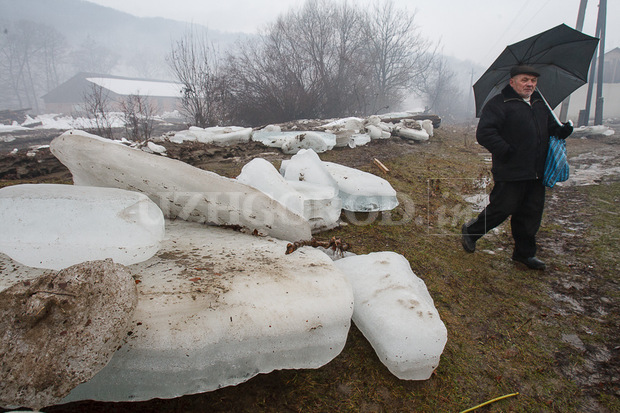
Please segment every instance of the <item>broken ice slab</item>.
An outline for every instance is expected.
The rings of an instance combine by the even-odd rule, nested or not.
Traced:
[[[34,267],[58,270],[80,262],[112,258],[115,262],[127,265],[146,260],[155,254],[164,235],[164,218],[160,209],[145,194],[113,188],[49,184],[25,184],[0,188],[0,220],[2,227],[0,238],[0,250],[22,264]]]
[[[246,381],[258,374],[280,369],[319,368],[341,353],[346,341],[353,309],[353,296],[350,284],[325,253],[309,247],[303,247],[291,254],[285,254],[286,242],[243,234],[230,230],[177,220],[172,222],[167,221],[166,238],[159,253],[148,261],[128,267],[138,278],[138,303],[134,312],[132,332],[127,341],[114,355],[108,365],[89,381],[75,388],[63,402],[87,399],[114,401],[135,401],[156,398],[170,398],[213,390]]]
[[[339,190],[339,196],[342,202],[342,209],[355,212],[367,212],[386,211],[394,209],[398,205],[397,194],[388,181],[373,174],[330,162],[323,162],[328,171],[337,183]]]
[[[447,339],[447,330],[440,318],[424,282],[413,273],[405,256],[392,252],[377,252],[372,254],[347,257],[334,262],[336,266],[347,276],[353,287],[355,304],[353,316],[353,321],[368,340],[376,352],[379,358],[394,375],[401,379],[412,380],[427,380],[438,365]]]
[[[328,132],[308,131],[281,131],[273,127],[267,127],[263,129],[256,131],[252,134],[252,140],[262,143],[267,146],[280,148],[287,153],[292,154],[296,153],[301,149],[312,149],[316,152],[321,153],[332,149],[336,144],[336,135]]]
[[[261,191],[280,202],[288,208],[306,218],[309,222],[313,233],[335,227],[341,213],[341,202],[335,189],[330,186],[326,187],[303,182],[286,181],[271,163],[261,158],[256,158],[244,165],[237,180]]]
[[[252,133],[252,128],[247,128],[235,126],[223,127],[213,127],[203,128],[192,126],[187,130],[176,132],[170,139],[171,142],[177,143],[181,143],[184,141],[197,141],[202,143],[219,145],[223,146],[246,142],[250,141]]]
[[[239,226],[253,232],[291,241],[311,238],[310,224],[300,215],[295,213],[260,191],[242,183],[192,166],[183,162],[147,153],[120,145],[106,139],[77,130],[71,130],[54,139],[49,147],[51,151],[71,172],[76,185],[105,186],[144,192],[159,206],[167,217],[211,224]]]

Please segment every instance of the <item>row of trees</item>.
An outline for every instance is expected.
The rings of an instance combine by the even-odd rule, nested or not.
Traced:
[[[15,22],[0,22],[0,91],[0,108],[31,108],[34,113],[41,113],[41,96],[48,92],[77,72],[86,71],[109,73],[119,60],[117,55],[88,36],[75,48],[70,47],[64,35],[57,30],[47,25],[24,20]]]
[[[454,75],[437,52],[437,46],[424,38],[415,24],[415,14],[396,8],[391,1],[377,2],[370,9],[346,0],[307,0],[302,7],[279,16],[258,36],[249,37],[233,49],[222,51],[209,42],[206,33],[194,28],[173,44],[167,60],[173,75],[183,86],[182,106],[191,123],[202,127],[219,124],[257,125],[303,118],[326,118],[357,115],[361,116],[398,109],[400,104],[414,94],[432,111],[444,116],[449,112],[456,113],[459,92],[455,85]],[[77,48],[72,48],[57,30],[42,24],[24,21],[10,23],[0,22],[0,91],[0,108],[32,108],[34,113],[40,113],[40,97],[77,72],[82,71],[110,73],[120,57],[87,36]]]
[[[424,38],[415,24],[415,14],[396,8],[391,1],[378,2],[370,9],[360,8],[348,1],[307,0],[301,8],[280,16],[258,37],[239,45],[234,51],[220,53],[204,35],[192,30],[181,40],[174,43],[168,61],[174,75],[183,86],[183,109],[194,124],[202,127],[225,123],[255,125],[307,118],[327,118],[358,115],[363,116],[396,109],[410,94],[417,93],[439,107],[439,96],[449,89],[451,74],[436,52],[436,46]]]

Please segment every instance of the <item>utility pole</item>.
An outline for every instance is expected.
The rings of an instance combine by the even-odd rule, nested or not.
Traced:
[[[599,14],[598,19],[602,20],[599,47],[599,63],[597,79],[597,95],[595,113],[595,118],[594,125],[602,125],[603,121],[603,108],[604,98],[602,95],[603,90],[604,74],[605,37],[606,23],[607,0],[600,0],[599,7]]]
[[[578,126],[589,126],[589,121],[594,81],[596,69],[597,55],[597,50],[595,50],[592,59],[588,79],[589,79],[587,92],[586,99],[585,109],[580,111],[579,114]],[[606,0],[599,0],[599,8],[596,28],[595,37],[602,38],[602,22],[601,15],[602,3]],[[599,50],[601,50],[600,47],[600,40],[599,43]],[[604,54],[604,50],[603,48],[602,54]]]
[[[581,0],[580,3],[576,25],[575,29],[582,32],[585,17],[585,13],[587,5],[587,0]],[[567,118],[568,110],[570,102],[570,95],[561,103],[560,118],[561,122],[566,122]]]

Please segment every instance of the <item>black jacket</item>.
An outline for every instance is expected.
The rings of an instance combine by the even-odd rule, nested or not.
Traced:
[[[511,86],[507,85],[500,94],[496,95],[487,102],[482,111],[476,133],[476,138],[479,143],[492,153],[492,172],[495,181],[513,181],[541,179],[543,174],[545,162],[549,144],[549,136],[554,135],[564,140],[572,131],[570,124],[558,125],[538,92],[534,92],[530,101],[531,105],[524,101],[514,90]]]

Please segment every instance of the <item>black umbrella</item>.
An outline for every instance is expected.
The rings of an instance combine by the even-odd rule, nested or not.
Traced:
[[[510,76],[510,69],[516,65],[528,65],[534,67],[541,75],[539,79],[538,89],[546,99],[550,107],[554,108],[575,90],[587,82],[587,76],[592,57],[599,40],[569,27],[565,23],[521,41],[508,46],[473,86],[476,109],[476,117],[480,116],[484,104],[491,98],[500,92],[508,83]]]

